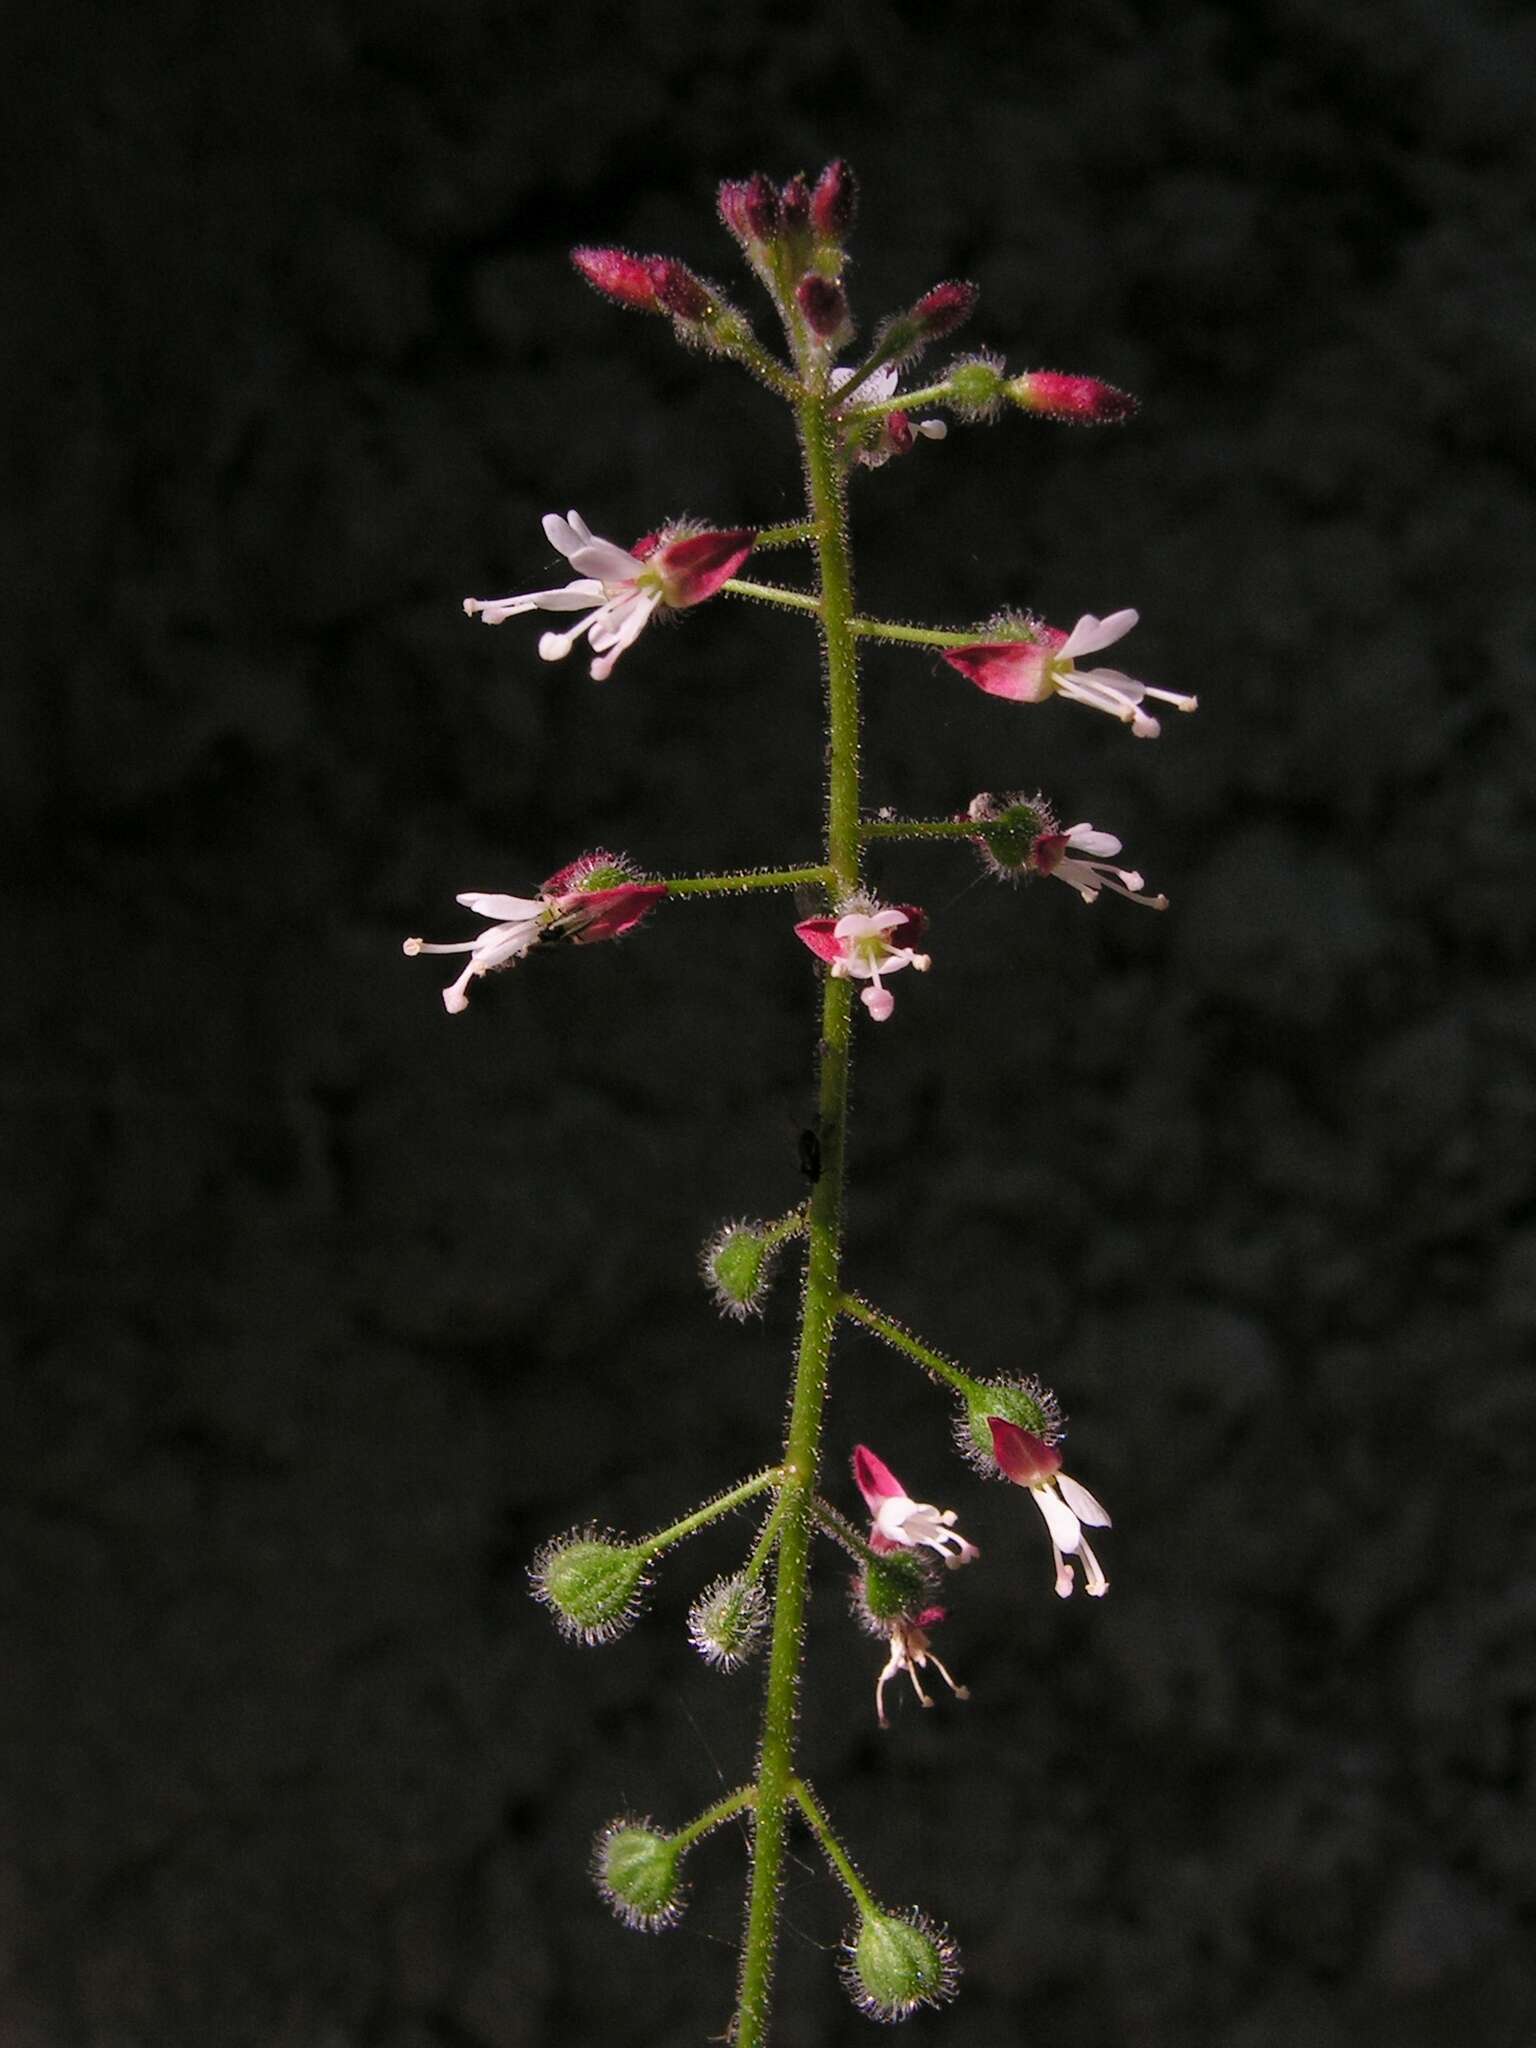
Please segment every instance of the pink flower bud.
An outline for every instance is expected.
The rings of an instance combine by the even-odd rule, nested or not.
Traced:
[[[580,247],[570,252],[573,265],[594,288],[619,304],[638,310],[657,312],[662,310],[652,272],[652,262],[663,259],[641,259],[622,249]]]
[[[705,321],[712,309],[714,301],[707,287],[681,261],[668,257],[652,257],[646,263],[655,297],[666,311],[685,321],[696,324]]]
[[[781,211],[778,193],[766,174],[758,172],[748,180],[745,188],[744,209],[749,234],[758,241],[765,242],[775,239],[781,230]]]
[[[842,286],[814,272],[801,279],[796,289],[796,300],[811,330],[819,339],[826,341],[844,331],[848,323],[848,305]]]
[[[969,282],[947,281],[932,288],[915,303],[910,316],[917,324],[924,342],[931,342],[952,333],[970,317],[979,298],[978,288]]]
[[[750,187],[747,180],[727,180],[720,184],[717,194],[717,207],[722,223],[743,244],[751,239],[753,232],[748,216],[747,204]]]
[[[856,212],[857,188],[853,173],[845,161],[838,159],[828,164],[821,174],[811,199],[811,215],[817,234],[825,240],[841,243],[851,230]]]
[[[793,234],[803,232],[809,224],[811,213],[811,199],[803,174],[797,173],[783,187],[780,201],[784,231]]]
[[[1072,422],[1115,423],[1129,419],[1138,409],[1139,403],[1133,396],[1101,380],[1053,372],[1024,373],[1008,381],[1008,394],[1024,409],[1049,417]]]

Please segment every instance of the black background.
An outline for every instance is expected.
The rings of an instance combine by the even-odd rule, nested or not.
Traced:
[[[925,656],[877,650],[867,664],[869,802],[947,812],[981,788],[1045,788],[1064,814],[1117,831],[1172,911],[982,884],[959,849],[882,859],[880,886],[929,905],[935,970],[860,1038],[850,1263],[861,1286],[980,1372],[1040,1371],[1073,1415],[1067,1464],[1113,1507],[1108,1601],[1057,1603],[1034,1510],[953,1459],[944,1398],[870,1339],[838,1346],[827,1485],[851,1509],[846,1451],[865,1438],[982,1543],[940,1645],[975,1696],[873,1726],[875,1647],[853,1633],[830,1559],[813,1614],[803,1756],[878,1892],[948,1921],[966,1953],[963,2000],[904,2038],[966,2048],[1039,2038],[1105,2048],[1526,2042],[1536,2027],[1536,1670],[1532,925],[1532,21],[1521,7],[1127,4],[637,10],[490,5],[175,6],[71,8],[7,33],[13,197],[6,248],[19,512],[5,656],[7,1265],[15,1418],[7,1430],[0,2037],[9,2048],[475,2048],[700,2041],[726,2023],[743,1857],[727,1837],[700,1851],[690,1916],[655,1940],[620,1930],[585,1882],[591,1832],[624,1809],[680,1823],[749,1768],[758,1678],[707,1675],[682,1634],[692,1592],[740,1555],[746,1524],[707,1534],[665,1569],[646,1625],[603,1652],[566,1646],[525,1594],[537,1542],[586,1519],[642,1530],[759,1464],[776,1443],[795,1286],[747,1330],[718,1323],[695,1279],[696,1248],[721,1217],[787,1208],[810,1094],[816,986],[784,901],[673,904],[624,945],[537,958],[445,1019],[437,963],[401,960],[404,934],[460,935],[459,889],[521,891],[589,845],[621,846],[656,870],[814,858],[819,828],[818,676],[803,625],[723,601],[640,643],[605,687],[535,657],[536,621],[472,628],[458,601],[548,580],[539,514],[572,506],[620,541],[684,511],[725,525],[793,516],[799,476],[782,412],[758,386],[589,294],[565,262],[573,240],[670,250],[749,297],[711,208],[718,177],[852,159],[864,187],[852,289],[866,323],[946,275],[982,286],[974,342],[1134,388],[1142,417],[1104,434],[1009,418],[856,481],[854,534],[867,609],[961,624],[1011,600],[1058,620],[1138,605],[1127,668],[1202,699],[1149,746],[1078,708],[995,703]],[[798,2045],[870,2038],[832,1979],[843,1908],[805,1848],[788,1890],[779,2039]]]

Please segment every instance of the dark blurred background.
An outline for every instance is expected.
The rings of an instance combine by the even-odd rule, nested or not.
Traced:
[[[1171,912],[983,883],[960,848],[881,859],[881,886],[929,905],[935,966],[860,1043],[850,1270],[867,1292],[980,1372],[1039,1371],[1073,1416],[1067,1465],[1110,1503],[1108,1601],[1057,1603],[1034,1509],[953,1458],[945,1399],[872,1339],[839,1344],[826,1483],[852,1509],[846,1453],[863,1438],[982,1543],[939,1646],[974,1695],[874,1727],[876,1646],[854,1634],[831,1558],[814,1612],[803,1755],[879,1893],[948,1921],[967,1958],[963,1999],[903,2038],[957,2048],[1056,2038],[1087,2048],[1522,2045],[1536,2032],[1536,1484],[1533,889],[1533,17],[1513,4],[1098,1],[1020,11],[865,4],[653,11],[535,4],[77,5],[6,25],[15,530],[5,671],[8,1461],[0,2042],[7,2048],[517,2048],[700,2042],[727,2022],[743,1857],[726,1837],[699,1852],[691,1914],[666,1938],[626,1935],[586,1882],[591,1833],[624,1809],[682,1822],[750,1769],[759,1677],[706,1674],[682,1628],[692,1593],[743,1552],[746,1522],[707,1534],[669,1564],[641,1629],[598,1653],[565,1645],[525,1593],[534,1547],[575,1523],[652,1527],[762,1462],[778,1439],[796,1285],[748,1329],[719,1323],[696,1279],[697,1246],[723,1217],[788,1208],[811,1094],[816,982],[783,900],[670,906],[625,945],[539,957],[445,1018],[438,962],[402,960],[403,935],[463,936],[458,890],[522,891],[587,846],[622,847],[655,870],[814,858],[819,829],[819,678],[803,625],[723,601],[640,643],[605,687],[536,659],[537,620],[471,627],[459,600],[550,580],[539,514],[572,506],[621,541],[683,511],[723,524],[793,517],[799,474],[781,410],[759,387],[587,292],[565,259],[577,239],[671,251],[750,298],[711,207],[720,176],[853,160],[864,192],[851,287],[866,324],[945,276],[983,288],[969,341],[1137,390],[1143,415],[1110,433],[1009,418],[856,480],[855,531],[866,608],[962,625],[1011,600],[1056,619],[1139,606],[1127,668],[1202,699],[1151,745],[1078,708],[995,703],[926,656],[879,650],[868,661],[868,800],[949,812],[979,789],[1044,788],[1065,816],[1117,831]],[[788,1892],[779,2039],[798,2046],[870,2039],[832,1977],[844,1908],[804,1847]]]

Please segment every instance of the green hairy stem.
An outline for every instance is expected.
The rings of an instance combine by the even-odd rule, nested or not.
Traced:
[[[767,2041],[785,1842],[794,1785],[794,1738],[829,1352],[843,1296],[840,1276],[847,1112],[851,1061],[853,988],[849,980],[828,975],[823,988],[819,1101],[821,1171],[808,1207],[806,1272],[790,1419],[785,1441],[772,1639],[762,1718],[749,1888],[733,2035],[734,2048],[760,2048]],[[810,392],[799,406],[799,430],[817,551],[820,615],[828,712],[827,863],[837,894],[851,894],[860,882],[859,706],[851,567],[846,516],[846,486],[824,392]]]

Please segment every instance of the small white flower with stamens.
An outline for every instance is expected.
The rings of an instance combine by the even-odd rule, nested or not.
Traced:
[[[937,441],[947,437],[947,423],[938,417],[914,422],[896,405],[899,371],[895,364],[885,364],[860,382],[851,400],[853,407],[892,405],[883,419],[863,421],[853,440],[854,459],[865,466],[880,467],[894,455],[909,453],[914,444],[914,435]],[[828,383],[833,393],[841,389],[856,374],[852,366],[832,369]]]
[[[1108,1581],[1083,1531],[1087,1527],[1111,1527],[1111,1516],[1085,1487],[1061,1471],[1060,1453],[1052,1444],[1000,1416],[988,1417],[996,1463],[1009,1480],[1028,1489],[1047,1526],[1051,1538],[1055,1568],[1055,1592],[1064,1599],[1074,1591],[1074,1571],[1067,1558],[1076,1555],[1083,1565],[1085,1591],[1092,1597],[1100,1597],[1108,1591]]]
[[[463,609],[493,626],[530,611],[582,611],[589,614],[564,633],[546,632],[539,641],[539,654],[547,661],[563,659],[584,635],[596,657],[589,670],[593,680],[606,680],[623,651],[635,642],[658,607],[688,608],[715,594],[750,554],[756,536],[747,529],[723,531],[675,526],[637,542],[632,552],[594,534],[576,511],[564,518],[550,513],[542,521],[547,539],[577,573],[575,580],[559,588],[489,600],[466,598]]]
[[[847,906],[840,915],[804,919],[795,926],[796,934],[809,949],[828,964],[833,977],[866,980],[870,985],[861,992],[861,1000],[874,1021],[886,1021],[894,1010],[894,999],[881,977],[907,967],[923,973],[932,965],[930,956],[915,951],[911,943],[892,944],[897,935],[908,942],[920,939],[926,924],[925,912],[912,904],[882,908],[862,899]]]
[[[1154,688],[1113,669],[1081,669],[1077,658],[1097,652],[1119,641],[1139,622],[1135,609],[1124,609],[1103,619],[1084,614],[1068,634],[1035,620],[1004,620],[991,638],[965,646],[942,648],[943,659],[988,694],[1035,704],[1056,693],[1105,712],[1130,725],[1137,737],[1156,737],[1160,731],[1159,721],[1141,707],[1146,698],[1158,699],[1185,713],[1197,709],[1197,698]]]
[[[442,992],[444,1005],[449,1014],[458,1014],[467,1008],[469,984],[472,980],[510,966],[537,943],[554,913],[552,905],[542,898],[526,899],[502,894],[467,892],[456,897],[457,902],[481,916],[499,920],[473,940],[449,943],[429,943],[416,936],[403,941],[405,955],[469,953],[470,959],[457,980]]]
[[[1077,891],[1086,903],[1093,903],[1104,888],[1160,911],[1168,908],[1167,896],[1144,894],[1144,878],[1139,872],[1115,867],[1110,858],[1121,851],[1121,841],[1083,821],[1066,829],[1041,833],[1031,847],[1027,866],[1037,874],[1055,876]]]
[[[951,1570],[980,1556],[978,1548],[955,1530],[956,1510],[941,1511],[931,1504],[918,1502],[908,1495],[890,1468],[865,1445],[856,1446],[853,1459],[854,1475],[871,1517],[871,1547],[883,1553],[900,1548],[931,1548]]]

